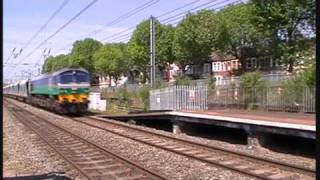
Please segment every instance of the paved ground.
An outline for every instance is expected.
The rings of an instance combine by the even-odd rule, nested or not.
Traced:
[[[314,125],[314,127],[316,122],[315,119],[315,114],[297,113],[280,112],[266,111],[256,111],[241,110],[227,109],[221,110],[223,109],[219,109],[215,110],[200,111],[194,112],[188,112],[191,113],[209,115],[220,116],[229,117],[240,118],[258,120],[277,122],[296,124],[310,125]]]

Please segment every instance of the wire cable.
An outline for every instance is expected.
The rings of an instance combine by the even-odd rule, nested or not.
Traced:
[[[88,9],[99,0],[94,0],[91,2],[86,6],[82,9],[74,16],[67,22],[64,24],[59,28],[51,35],[46,39],[43,41],[27,55],[27,56],[17,63],[19,65],[21,63],[31,55],[44,44],[49,40],[52,38],[62,30],[66,27],[77,18]]]
[[[45,23],[45,24],[40,27],[40,28],[32,37],[22,48],[23,49],[27,48],[34,39],[39,35],[41,31],[43,31],[46,27],[56,16],[69,2],[71,0],[64,0],[60,6],[58,8],[50,17]]]
[[[133,16],[134,15],[151,6],[159,2],[161,0],[151,0],[143,4],[120,16],[114,20],[108,23],[100,28],[89,33],[85,36],[92,36],[93,34],[97,34],[101,32],[101,31],[107,27],[118,23],[128,18]],[[58,50],[57,53],[61,52],[62,50],[66,49],[71,45],[73,44],[73,42],[69,44]],[[135,27],[134,25],[133,29]]]

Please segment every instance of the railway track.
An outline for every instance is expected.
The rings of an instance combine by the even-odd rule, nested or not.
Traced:
[[[72,133],[66,129],[54,124],[39,116],[7,101],[4,101],[9,111],[22,123],[33,131],[63,158],[67,161],[82,174],[82,175],[91,180],[121,179],[122,180],[154,180],[167,179],[167,178],[157,173],[148,170],[142,167],[142,166],[116,154],[92,142],[90,142]]]
[[[81,117],[79,118],[72,118],[74,121],[124,137],[149,145],[153,146],[198,160],[210,164],[228,169],[252,177],[260,179],[273,180],[298,179],[296,173],[302,174],[314,180],[315,174],[315,170],[295,165],[249,155],[224,149],[177,138],[149,131],[119,123],[103,120],[102,118],[92,117]]]

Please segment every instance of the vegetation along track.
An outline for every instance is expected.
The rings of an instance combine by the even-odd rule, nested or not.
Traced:
[[[163,176],[145,169],[141,166],[115,154],[96,144],[88,141],[78,136],[73,134],[69,131],[50,122],[41,117],[38,116],[11,103],[9,105],[8,101],[4,101],[9,111],[21,122],[37,134],[62,157],[86,177],[91,180],[119,179],[124,180],[133,180],[166,179]]]
[[[198,160],[244,174],[255,178],[272,180],[283,179],[300,179],[294,175],[298,173],[304,176],[308,176],[311,180],[315,175],[315,170],[304,167],[254,156],[221,148],[198,143],[173,137],[166,135],[156,133],[120,123],[105,120],[104,118],[92,117],[85,117],[71,118],[75,121],[89,126],[107,131],[111,133],[153,146]]]

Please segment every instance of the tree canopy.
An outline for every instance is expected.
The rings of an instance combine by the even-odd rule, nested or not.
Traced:
[[[43,67],[42,72],[45,73],[53,72],[64,68],[69,67],[69,60],[70,56],[68,55],[59,55],[55,57],[51,56],[46,59],[44,64]]]
[[[299,55],[299,51],[305,47],[304,41],[310,34],[314,34],[315,28],[315,0],[307,0],[303,1],[297,0],[286,1],[286,0],[273,1],[269,1],[253,0],[254,8],[254,16],[253,23],[268,37],[272,40],[272,47],[270,47],[276,57],[281,59],[283,63],[288,65],[288,71],[291,72],[293,71],[293,67],[297,61]]]
[[[240,74],[247,72],[246,67],[246,61],[249,57],[264,56],[272,56],[273,59],[280,59],[283,64],[287,65],[289,72],[293,72],[296,67],[302,66],[306,67],[315,62],[314,54],[315,34],[315,8],[314,4],[315,0],[308,0],[304,1],[298,0],[287,1],[283,0],[275,1],[253,0],[248,3],[229,6],[217,12],[210,10],[203,10],[193,13],[189,13],[175,26],[161,24],[158,20],[155,21],[156,37],[156,64],[162,72],[167,64],[175,62],[184,72],[187,65],[199,65],[200,67],[205,63],[210,61],[210,55],[216,53],[237,58],[241,64]],[[130,38],[129,42],[124,44],[113,43],[104,45],[99,41],[89,38],[75,41],[71,53],[64,55],[60,55],[55,57],[51,56],[47,58],[43,67],[43,72],[51,72],[66,67],[81,67],[87,69],[90,73],[113,76],[117,78],[123,73],[129,70],[136,70],[144,75],[143,82],[148,78],[150,56],[150,18],[139,23]],[[305,75],[310,82],[314,80],[314,70],[311,69],[310,73]]]
[[[197,13],[193,14],[189,13],[178,25],[175,31],[173,45],[174,54],[177,62],[184,71],[186,65],[191,64],[200,64],[200,66],[204,62],[208,61],[210,54],[212,53],[213,43],[215,41],[216,21],[215,15],[212,11],[208,10],[202,10]]]
[[[105,44],[94,54],[93,58],[95,63],[94,64],[97,73],[103,76],[109,75],[110,76],[114,77],[116,81],[119,79],[120,75],[128,69],[128,66],[126,56],[126,50],[124,45],[122,44]]]
[[[223,53],[232,55],[240,61],[242,70],[244,73],[246,70],[246,59],[251,56],[255,56],[258,54],[259,48],[265,42],[261,43],[261,40],[264,40],[261,34],[257,29],[251,22],[253,14],[253,6],[250,4],[241,4],[226,8],[217,13],[218,25],[217,32],[215,33],[217,41],[215,43],[215,50]]]
[[[87,70],[92,73],[93,71],[94,73],[94,64],[93,55],[102,45],[102,43],[93,39],[89,38],[87,38],[83,40],[79,40],[74,43],[73,46],[70,56],[69,63],[71,67],[81,67]]]

